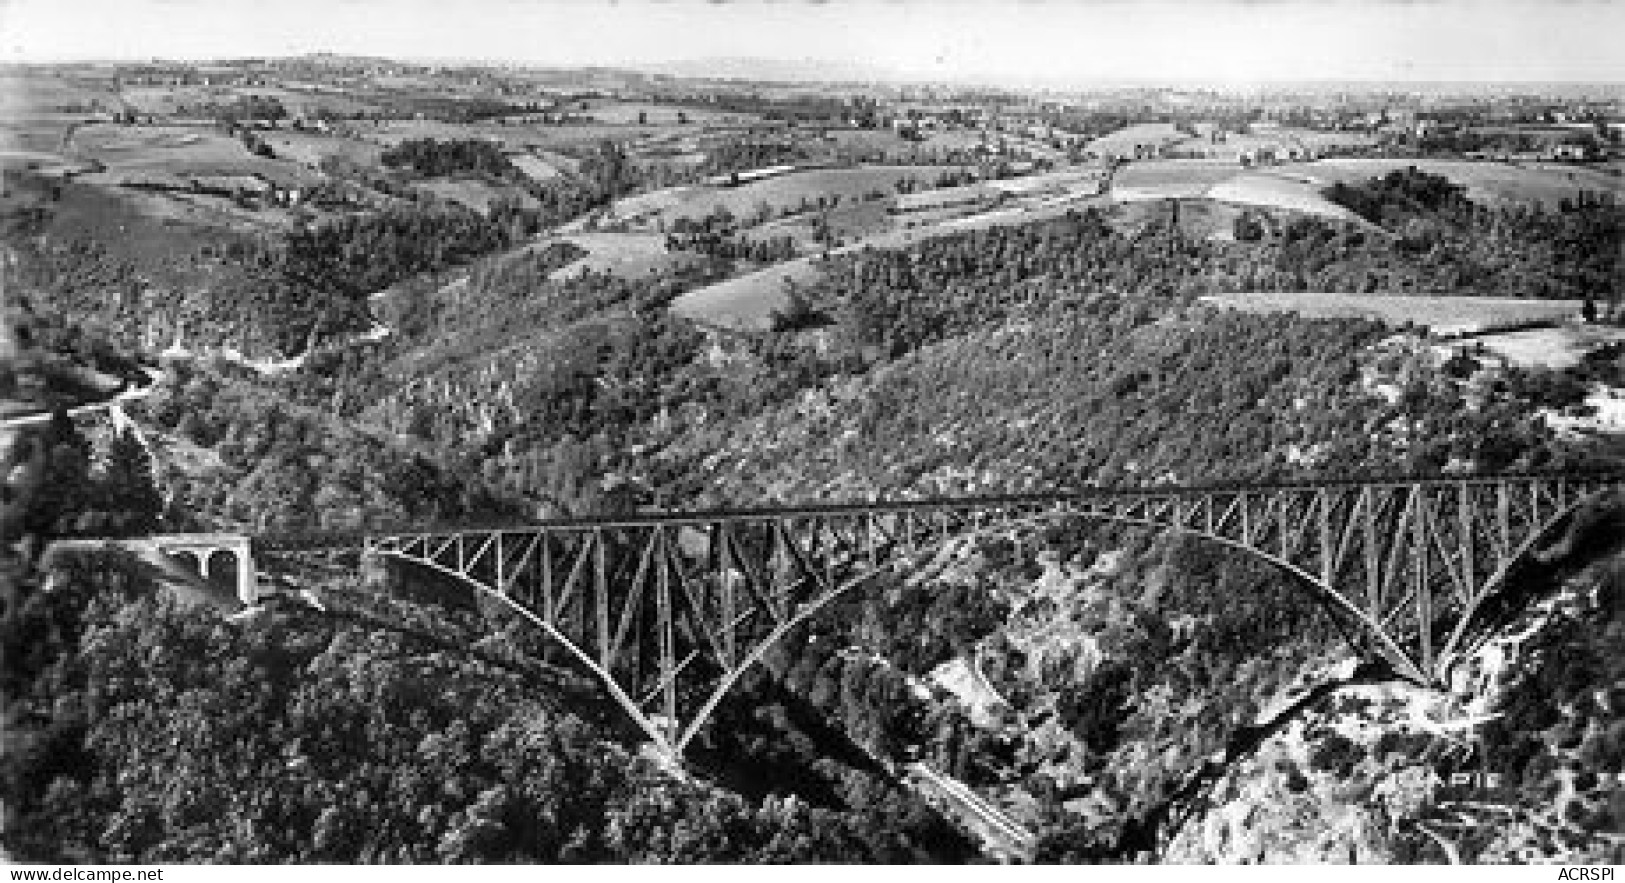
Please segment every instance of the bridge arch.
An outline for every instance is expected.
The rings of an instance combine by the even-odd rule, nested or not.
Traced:
[[[227,566],[233,575],[231,584],[242,604],[252,606],[259,601],[259,588],[256,562],[250,536],[235,534],[169,534],[149,537],[144,540],[166,556],[183,564],[190,564],[193,570],[207,583],[217,572],[217,566]]]
[[[677,754],[671,742],[668,728],[657,725],[619,684],[614,677],[556,627],[507,595],[495,590],[484,582],[458,570],[428,559],[388,551],[372,553],[379,557],[388,558],[426,568],[461,583],[482,596],[493,600],[507,610],[540,629],[596,678],[637,727],[660,749],[673,756]]]
[[[1432,688],[1447,682],[1449,664],[1467,647],[1483,612],[1500,604],[1515,567],[1571,515],[1588,492],[1618,485],[1617,478],[1591,482],[1523,477],[1297,485],[1269,488],[1184,489],[1020,496],[741,512],[695,513],[371,536],[362,540],[366,552],[425,566],[474,588],[539,627],[596,678],[650,741],[673,756],[681,755],[743,675],[798,626],[920,549],[949,537],[1072,518],[1118,523],[1192,535],[1265,561],[1313,594],[1398,677]]]

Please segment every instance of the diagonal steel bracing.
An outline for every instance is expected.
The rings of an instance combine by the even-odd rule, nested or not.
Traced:
[[[371,554],[409,561],[457,578],[543,630],[596,677],[650,739],[675,756],[696,736],[724,697],[778,642],[832,601],[958,534],[1076,518],[1131,524],[1196,535],[1262,558],[1292,575],[1320,600],[1368,656],[1386,661],[1398,675],[1424,685],[1441,684],[1451,660],[1466,652],[1478,612],[1508,589],[1510,569],[1588,495],[1622,486],[1621,476],[1508,476],[1237,487],[1143,489],[692,513],[374,534],[306,542],[302,548],[362,547]],[[285,538],[262,538],[268,544],[300,545]]]

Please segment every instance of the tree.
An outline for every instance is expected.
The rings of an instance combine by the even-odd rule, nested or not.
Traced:
[[[138,535],[150,533],[157,529],[163,506],[163,500],[152,480],[150,456],[133,429],[126,428],[115,435],[110,446],[100,486],[100,507],[107,518],[109,529],[119,534]]]
[[[49,536],[78,532],[80,518],[86,511],[92,487],[89,478],[91,445],[64,410],[58,409],[54,413],[41,441],[46,452],[43,473],[34,498],[35,502],[25,517],[24,531]]]

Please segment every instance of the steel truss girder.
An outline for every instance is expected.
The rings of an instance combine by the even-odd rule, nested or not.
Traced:
[[[1277,488],[1180,489],[890,504],[838,509],[683,515],[613,523],[534,525],[370,535],[361,540],[366,552],[416,563],[457,578],[542,628],[600,680],[654,743],[676,755],[689,744],[731,687],[783,637],[833,600],[956,533],[1009,529],[1049,520],[1081,518],[1145,526],[1199,536],[1255,555],[1290,573],[1322,599],[1374,655],[1385,658],[1400,676],[1429,686],[1441,683],[1486,599],[1505,589],[1507,570],[1588,494],[1619,485],[1619,479],[1516,477],[1303,485]],[[658,700],[658,715],[644,711]]]

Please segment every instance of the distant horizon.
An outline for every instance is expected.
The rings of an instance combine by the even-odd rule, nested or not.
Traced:
[[[788,82],[803,84],[859,84],[867,80],[838,78],[776,80],[719,73],[671,73],[667,69],[716,64],[751,63],[827,66],[834,70],[854,64],[843,59],[773,59],[743,56],[673,58],[648,61],[598,61],[578,63],[452,56],[415,56],[318,50],[281,54],[258,53],[203,56],[135,55],[127,57],[94,57],[86,56],[0,61],[0,67],[40,67],[69,65],[170,64],[202,65],[255,60],[272,62],[321,57],[356,58],[415,65],[450,67],[455,66],[567,71],[602,70],[697,80]],[[1489,80],[1326,77],[1264,78],[1245,82],[1215,81],[1193,78],[1122,77],[1047,83],[1036,79],[1037,84],[975,79],[926,79],[901,72],[877,71],[885,77],[866,81],[895,86],[924,85],[1052,89],[1083,88],[1156,88],[1225,91],[1257,87],[1346,86],[1468,87],[1479,90],[1515,87],[1576,87],[1625,88],[1625,80]]]
[[[288,58],[320,54],[373,57],[413,63],[657,71],[743,65],[859,72],[859,76],[799,77],[792,81],[931,83],[1058,89],[1098,86],[1189,86],[1230,90],[1296,84],[1507,86],[1613,86],[1625,84],[1625,57],[1615,38],[1625,31],[1625,3],[1587,0],[1549,4],[1515,0],[1119,0],[1053,4],[1023,0],[948,0],[944,2],[702,3],[697,0],[527,3],[520,0],[470,0],[441,6],[429,0],[123,0],[10,0],[0,7],[0,61],[27,64],[171,61],[194,63],[242,58]]]

